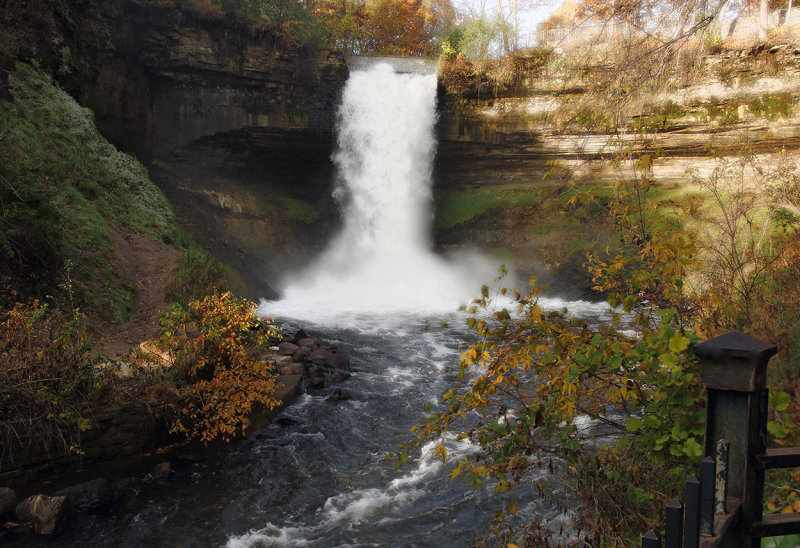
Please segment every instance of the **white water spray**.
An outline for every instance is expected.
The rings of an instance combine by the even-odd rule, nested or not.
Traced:
[[[479,294],[480,284],[491,279],[497,270],[486,261],[476,258],[453,261],[444,259],[432,253],[430,236],[433,217],[432,213],[431,174],[436,142],[434,136],[436,89],[436,74],[399,74],[383,63],[352,73],[345,87],[338,117],[338,147],[333,159],[338,169],[338,180],[334,194],[342,209],[343,229],[313,266],[300,276],[295,276],[284,290],[284,299],[266,306],[269,314],[297,316],[306,312],[319,320],[327,312],[338,314],[345,312],[445,312],[454,310]]]

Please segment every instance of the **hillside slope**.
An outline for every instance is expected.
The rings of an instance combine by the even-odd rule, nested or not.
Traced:
[[[179,251],[168,247],[178,242],[179,232],[172,209],[161,191],[150,181],[146,169],[133,157],[118,151],[103,138],[94,125],[91,112],[78,104],[33,65],[20,64],[8,79],[12,101],[0,100],[0,276],[2,280],[2,304],[33,298],[50,299],[87,313],[95,325],[124,321],[130,311],[139,286],[147,281],[135,278],[143,257],[128,252],[130,241],[144,238],[158,243],[159,252],[174,266]]]

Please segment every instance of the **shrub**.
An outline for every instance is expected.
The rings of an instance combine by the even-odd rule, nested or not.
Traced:
[[[276,377],[274,370],[266,361],[266,351],[275,332],[263,324],[254,313],[255,304],[227,293],[210,295],[199,301],[190,302],[187,307],[176,304],[162,318],[159,345],[168,355],[166,372],[174,384],[177,401],[172,428],[173,432],[208,442],[219,437],[228,441],[239,431],[244,432],[248,424],[248,416],[260,406],[271,409],[278,403],[273,397]]]
[[[25,304],[19,303],[0,313],[0,375],[4,381],[0,385],[0,464],[4,465],[8,459],[14,460],[33,450],[50,450],[60,445],[65,452],[80,452],[80,432],[91,427],[90,413],[112,386],[109,378],[95,368],[91,354],[92,341],[87,332],[81,315],[76,311],[69,317],[37,301],[32,301]]]
[[[225,290],[228,284],[226,271],[224,265],[212,257],[198,246],[194,245],[189,245],[183,254],[175,271],[173,279],[166,288],[166,296],[174,302],[182,305],[186,305],[193,300]]]

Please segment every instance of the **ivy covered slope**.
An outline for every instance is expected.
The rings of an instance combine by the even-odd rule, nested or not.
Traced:
[[[71,306],[80,308],[96,320],[123,320],[130,309],[135,287],[134,283],[120,274],[123,258],[114,255],[114,232],[127,231],[146,235],[168,244],[174,244],[179,233],[171,207],[162,193],[149,179],[146,169],[134,158],[115,149],[97,131],[90,111],[80,106],[35,66],[18,63],[8,82],[8,97],[0,101],[0,282],[0,306],[15,301],[61,294],[59,288],[69,281]]]

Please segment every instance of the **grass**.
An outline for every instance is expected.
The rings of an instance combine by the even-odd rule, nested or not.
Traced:
[[[78,104],[34,65],[19,63],[9,78],[9,89],[15,100],[0,102],[0,254],[6,267],[0,266],[0,274],[35,296],[51,295],[63,274],[65,260],[74,264],[72,276],[80,306],[103,317],[122,319],[130,307],[134,286],[116,273],[111,239],[112,223],[168,243],[175,243],[179,233],[171,207],[162,193],[149,179],[146,169],[133,157],[117,150],[102,137],[94,125],[92,113]]]
[[[535,204],[541,199],[541,191],[532,185],[510,185],[485,188],[469,188],[461,190],[448,192],[437,201],[435,216],[435,228],[440,229],[447,229],[470,220],[493,208],[507,208]]]

